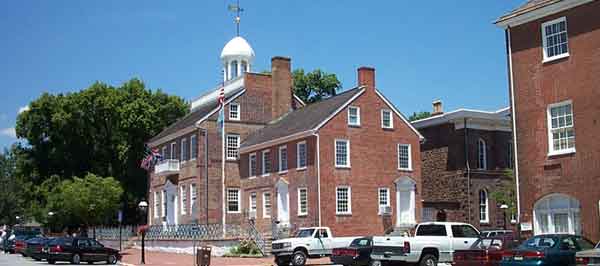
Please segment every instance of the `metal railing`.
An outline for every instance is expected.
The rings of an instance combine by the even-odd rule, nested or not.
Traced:
[[[272,224],[272,238],[275,239],[289,238],[290,237],[294,234],[297,229],[295,225],[278,223],[274,221]]]
[[[121,239],[127,239],[132,237],[136,235],[137,226],[133,225],[123,225],[120,230],[118,226],[107,227],[109,226],[103,226],[92,228],[88,228],[88,236],[92,237],[95,230],[95,235],[96,239],[109,240],[120,240],[119,236],[121,235]]]
[[[245,235],[241,225],[225,225],[225,235],[223,235],[223,228],[221,224],[210,224],[206,225],[198,224],[182,224],[180,225],[155,225],[149,226],[146,232],[146,240],[207,240],[230,239],[241,238]]]
[[[249,238],[253,240],[263,255],[267,255],[266,252],[267,244],[261,233],[258,231],[255,225],[254,220],[250,219],[248,225],[248,234]]]
[[[167,159],[162,161],[155,165],[155,174],[158,174],[168,172],[178,172],[180,169],[180,161],[176,159]]]

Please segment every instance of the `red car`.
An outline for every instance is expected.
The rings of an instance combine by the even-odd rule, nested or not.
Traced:
[[[478,240],[467,250],[455,250],[452,265],[455,266],[499,266],[503,255],[504,251],[512,248],[518,244],[514,240],[512,237],[498,237],[494,238],[482,238]]]

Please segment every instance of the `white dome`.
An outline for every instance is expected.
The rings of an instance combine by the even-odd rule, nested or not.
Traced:
[[[244,58],[252,61],[255,55],[254,51],[247,41],[243,38],[238,36],[229,41],[224,47],[221,54],[221,59],[226,60],[232,58]]]

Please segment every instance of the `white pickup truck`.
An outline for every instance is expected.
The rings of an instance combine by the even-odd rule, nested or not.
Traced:
[[[373,249],[371,255],[371,266],[379,266],[389,262],[398,262],[417,263],[421,266],[435,266],[439,262],[452,262],[454,250],[467,249],[479,238],[479,231],[469,224],[463,223],[437,222],[430,222],[417,225],[414,237],[390,236],[381,236],[373,237]]]
[[[348,247],[352,241],[358,237],[333,237],[330,228],[326,227],[310,227],[308,228],[300,228],[295,237],[277,240],[272,243],[272,253],[275,257],[275,262],[278,266],[289,265],[291,261],[293,266],[304,266],[308,258],[317,258],[330,256],[333,248]]]

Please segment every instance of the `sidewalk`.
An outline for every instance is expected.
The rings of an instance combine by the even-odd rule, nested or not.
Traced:
[[[194,258],[192,255],[160,252],[150,252],[146,251],[146,265],[151,266],[168,266],[172,265],[183,266],[194,266]],[[212,257],[211,260],[211,265],[216,266],[269,266],[274,265],[273,261],[273,257],[259,258],[234,258]],[[141,253],[140,249],[127,249],[122,252],[123,256],[121,260],[121,265],[126,266],[140,265]],[[323,258],[321,259],[309,259],[307,265],[331,265],[329,258]]]

